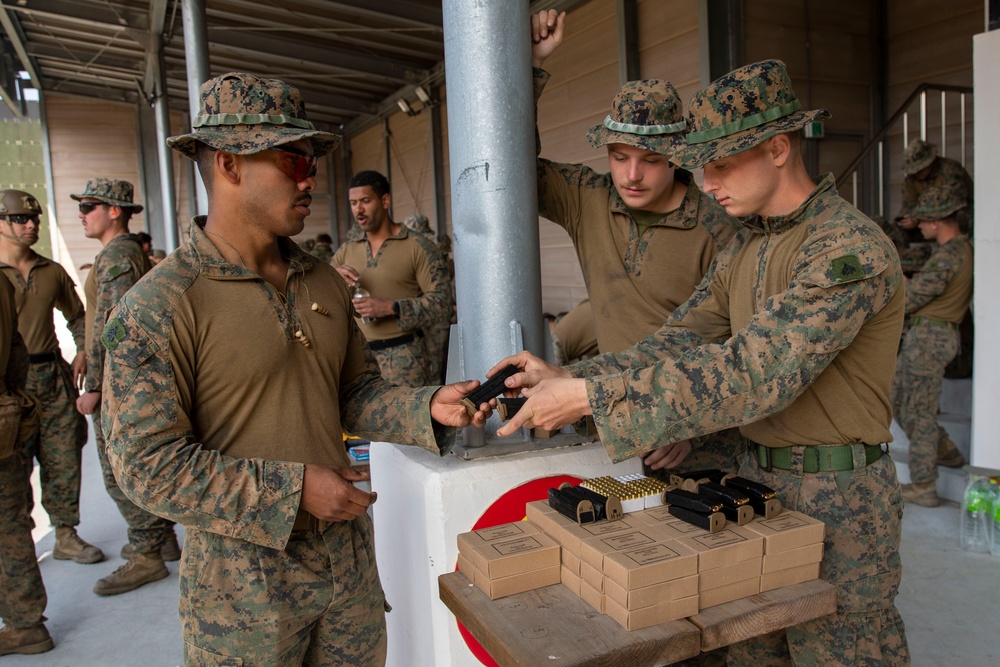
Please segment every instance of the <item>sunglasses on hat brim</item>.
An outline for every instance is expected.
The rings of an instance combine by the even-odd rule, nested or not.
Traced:
[[[9,214],[1,216],[12,224],[23,225],[27,224],[31,221],[37,225],[39,222],[39,214]]]

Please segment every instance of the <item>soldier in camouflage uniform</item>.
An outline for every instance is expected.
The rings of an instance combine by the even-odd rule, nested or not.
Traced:
[[[332,238],[329,234],[321,233],[316,238],[313,247],[309,252],[322,263],[328,263],[332,260],[334,252],[332,246]]]
[[[108,350],[103,414],[114,467],[126,493],[145,508],[183,523],[187,528],[180,578],[180,605],[186,666],[240,664],[247,667],[308,665],[382,665],[385,659],[385,601],[377,572],[371,521],[365,510],[376,498],[351,484],[368,476],[351,469],[341,437],[345,429],[372,439],[411,443],[443,455],[454,444],[454,428],[472,421],[459,400],[479,382],[415,389],[395,388],[384,381],[352,315],[351,293],[335,269],[312,258],[288,239],[302,231],[314,188],[317,159],[335,148],[340,137],[313,128],[298,90],[280,81],[233,72],[204,82],[194,132],[167,140],[172,148],[197,161],[209,196],[208,216],[194,218],[189,239],[129,292],[109,320],[102,339]],[[481,427],[489,413],[479,412],[473,422]]]
[[[398,386],[417,387],[440,381],[433,376],[434,364],[423,339],[427,327],[450,319],[454,311],[454,296],[443,255],[431,239],[424,235],[413,233],[403,224],[393,222],[389,216],[391,201],[388,181],[382,174],[368,170],[355,175],[349,182],[349,199],[356,221],[365,234],[361,239],[346,242],[337,250],[331,263],[352,289],[359,284],[370,296],[354,299],[357,321],[378,361],[383,377]]]
[[[105,559],[103,551],[79,538],[75,528],[79,523],[79,505],[81,470],[81,451],[87,440],[86,419],[75,410],[75,402],[86,371],[85,330],[85,312],[71,279],[59,264],[37,254],[30,247],[37,242],[42,209],[36,198],[26,192],[4,189],[0,194],[0,270],[15,289],[20,331],[29,352],[29,367],[27,391],[41,402],[42,420],[37,450],[33,455],[39,463],[43,505],[55,529],[56,536],[53,557],[60,560],[73,560],[79,563],[96,563]],[[56,307],[62,312],[76,343],[77,353],[71,366],[61,356],[53,320],[53,311]]]
[[[81,414],[92,416],[96,444],[106,489],[128,525],[128,544],[122,555],[128,561],[95,584],[94,592],[100,595],[120,594],[165,577],[168,573],[160,551],[173,535],[172,527],[164,520],[138,507],[123,494],[109,463],[100,413],[105,355],[100,340],[104,329],[106,315],[126,292],[152,267],[138,237],[127,232],[131,216],[144,208],[133,202],[133,185],[127,181],[103,178],[95,178],[88,181],[83,193],[70,197],[79,202],[79,213],[86,237],[98,239],[104,247],[97,256],[85,282],[87,305],[86,337],[88,369],[84,386],[85,392],[77,400],[77,409]],[[180,556],[169,553],[177,548],[172,545],[167,554],[175,560]]]
[[[424,339],[430,366],[429,370],[431,381],[435,383],[444,381],[446,370],[451,324],[457,324],[457,312],[453,306],[450,318],[437,320],[424,328],[425,335]],[[404,219],[403,224],[413,233],[422,235],[432,243],[448,267],[449,287],[453,301],[455,293],[454,270],[453,262],[442,249],[431,228],[427,217],[421,214],[413,214]]]
[[[959,325],[971,301],[973,286],[973,249],[966,234],[961,233],[958,219],[967,205],[963,186],[932,186],[924,191],[910,213],[925,238],[938,244],[930,258],[905,285],[905,310],[909,318],[909,328],[905,336],[897,364],[896,380],[893,391],[897,419],[909,438],[909,466],[912,483],[902,487],[904,500],[928,507],[938,506],[939,499],[936,493],[937,462],[940,458],[960,466],[964,462],[960,453],[937,421],[944,370],[959,351]]]
[[[689,171],[671,166],[669,157],[684,144],[686,125],[678,95],[670,83],[658,80],[639,80],[623,84],[612,104],[612,114],[588,132],[587,139],[594,148],[606,147],[611,173],[600,174],[581,164],[558,163],[540,157],[537,161],[539,214],[564,228],[572,240],[583,272],[594,316],[600,352],[619,352],[658,330],[678,305],[685,302],[708,271],[712,261],[739,229],[739,222],[699,189]],[[658,463],[662,467],[688,470],[709,468],[736,469],[739,440],[734,430],[675,444],[675,457]],[[566,14],[547,9],[532,16],[532,61],[536,106],[550,75],[540,67],[562,42]]]
[[[890,440],[890,392],[904,305],[903,277],[891,242],[877,226],[836,194],[832,173],[815,183],[808,175],[799,152],[801,127],[828,116],[826,110],[802,111],[782,62],[771,60],[739,68],[694,95],[689,108],[688,146],[673,157],[687,167],[705,166],[704,186],[733,215],[745,218],[744,228],[718,257],[707,284],[654,335],[619,354],[603,355],[560,371],[525,353],[506,359],[526,370],[506,381],[510,390],[523,386],[528,399],[523,409],[497,432],[506,436],[525,425],[554,429],[592,413],[602,441],[615,462],[645,452],[652,443],[677,440],[737,424],[749,445],[739,474],[772,487],[784,505],[822,520],[827,526],[821,576],[838,587],[837,613],[729,647],[730,665],[904,665],[910,663],[903,623],[894,603],[901,575],[899,545],[903,504],[894,465],[880,445]]]
[[[31,467],[30,459],[21,451],[0,458],[0,617],[5,625],[0,631],[0,655],[41,653],[52,649],[54,644],[44,623],[47,598],[38,563],[31,533],[32,527],[27,499],[30,494],[29,474]],[[14,288],[5,280],[0,280],[0,397],[9,397],[10,393],[24,388],[28,371],[28,353],[19,333]],[[0,429],[0,439],[15,437],[12,426],[6,423]]]

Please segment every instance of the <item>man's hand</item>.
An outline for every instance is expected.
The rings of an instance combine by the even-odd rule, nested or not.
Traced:
[[[369,318],[374,319],[394,316],[393,307],[394,300],[388,299],[382,299],[374,297],[363,297],[356,299],[352,299],[353,306],[358,315],[364,318]]]
[[[474,417],[470,418],[467,410],[461,401],[467,394],[477,388],[480,384],[478,380],[472,380],[443,386],[433,395],[430,405],[430,412],[433,419],[439,423],[447,426],[462,427],[470,425],[482,427],[492,413],[492,403],[482,403]]]
[[[363,491],[354,486],[351,482],[371,480],[369,474],[340,466],[321,464],[306,464],[304,473],[300,507],[318,519],[325,521],[345,521],[354,519],[364,513],[369,505],[376,501],[377,494]]]
[[[78,390],[83,390],[87,369],[86,351],[79,351],[76,355],[72,363],[72,378],[73,386]]]
[[[555,431],[592,413],[587,394],[585,380],[576,378],[544,379],[532,387],[523,388],[522,393],[528,398],[521,410],[497,431],[498,436],[505,437],[514,433],[521,427],[528,428],[540,427],[547,430]]]
[[[532,54],[532,65],[536,68],[541,68],[543,63],[558,47],[562,42],[565,24],[566,12],[559,13],[553,9],[540,11],[530,16],[531,26]]]
[[[505,380],[506,389],[504,395],[508,397],[516,397],[522,389],[533,387],[544,379],[571,378],[570,374],[562,368],[552,365],[529,352],[523,351],[517,354],[503,359],[487,372],[487,378],[491,377],[511,363],[522,370]]]
[[[917,222],[915,219],[908,217],[901,217],[897,220],[897,224],[901,229],[908,230],[913,229],[917,227]]]
[[[348,265],[342,265],[335,267],[336,270],[350,287],[354,286],[359,282],[361,277],[358,271]]]
[[[101,392],[95,391],[90,391],[84,393],[77,398],[76,405],[78,412],[83,415],[92,415],[98,410],[101,399]]]
[[[690,440],[685,440],[660,447],[643,456],[643,463],[653,470],[668,469],[677,467],[684,459],[692,449],[692,445]]]

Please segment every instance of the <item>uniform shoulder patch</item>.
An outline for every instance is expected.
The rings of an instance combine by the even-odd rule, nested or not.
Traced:
[[[117,264],[113,266],[109,269],[108,273],[111,278],[115,278],[128,272],[132,269],[126,262],[122,264]]]
[[[118,345],[126,336],[126,327],[116,316],[106,322],[101,338],[101,342],[107,350],[112,351],[116,349]]]
[[[863,271],[861,263],[857,255],[851,254],[831,260],[831,272],[836,283],[848,282],[856,280],[863,276]]]

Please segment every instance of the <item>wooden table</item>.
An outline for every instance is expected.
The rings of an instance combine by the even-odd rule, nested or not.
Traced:
[[[689,619],[670,622],[629,633],[610,617],[599,613],[561,584],[546,587],[492,601],[459,571],[439,576],[440,598],[458,619],[502,667],[550,666],[555,667],[606,667],[612,665],[629,665],[633,667],[657,667],[693,657],[700,653],[833,613],[836,609],[836,590],[830,583],[818,580],[786,587],[706,609]]]

